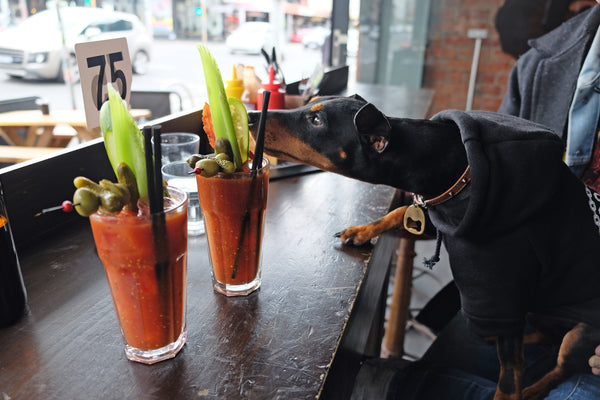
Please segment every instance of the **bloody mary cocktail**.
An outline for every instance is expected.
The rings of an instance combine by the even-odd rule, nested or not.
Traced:
[[[200,206],[204,217],[213,277],[213,286],[216,291],[229,296],[246,295],[257,289],[261,282],[260,270],[261,254],[261,246],[268,191],[269,173],[269,162],[264,158],[261,170],[254,172],[248,170],[231,173],[221,172],[211,177],[196,175]]]
[[[174,357],[186,341],[185,313],[186,306],[187,218],[187,198],[186,193],[175,188],[169,188],[171,197],[165,200],[164,225],[157,221],[161,219],[158,215],[150,216],[147,211],[135,213],[123,211],[117,216],[95,213],[89,217],[98,254],[104,266],[124,341],[126,354],[129,359],[149,364]]]

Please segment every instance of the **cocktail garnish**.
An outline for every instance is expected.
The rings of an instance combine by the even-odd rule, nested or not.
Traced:
[[[145,178],[146,167],[145,162],[143,137],[135,121],[129,112],[125,103],[115,89],[111,85],[107,85],[109,99],[102,106],[100,112],[100,123],[103,136],[108,157],[115,172],[117,175],[117,167],[120,163],[124,163],[130,167],[137,182],[138,192],[140,197],[146,197],[148,194],[147,182]]]
[[[70,200],[66,200],[62,202],[60,206],[56,206],[43,209],[39,212],[40,213],[35,214],[35,217],[48,213],[61,210],[61,211],[66,212],[71,212],[74,210],[74,206],[76,206],[79,204],[73,204]]]
[[[220,138],[224,138],[228,140],[231,146],[232,152],[232,160],[237,171],[248,159],[249,138],[247,113],[243,104],[240,100],[233,97],[228,98],[226,94],[221,74],[214,58],[206,46],[199,44],[198,48],[202,61],[206,85],[208,93],[209,107],[205,105],[203,114],[209,111],[210,115],[203,118],[204,129],[210,140],[214,135],[214,144]]]

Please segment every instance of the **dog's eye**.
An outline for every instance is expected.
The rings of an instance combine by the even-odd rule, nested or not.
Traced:
[[[317,126],[321,126],[322,124],[323,123],[321,118],[316,114],[314,114],[309,117],[309,121],[314,125]]]

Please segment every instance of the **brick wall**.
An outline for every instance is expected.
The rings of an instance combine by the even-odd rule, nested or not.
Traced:
[[[506,90],[509,73],[515,61],[512,57],[502,52],[498,35],[494,25],[494,18],[499,7],[503,4],[505,0],[432,0],[423,78],[423,86],[436,90],[430,111],[430,115],[445,109],[465,109],[471,67],[475,45],[475,39],[467,38],[468,29],[488,29],[488,39],[483,39],[472,109],[497,111]]]

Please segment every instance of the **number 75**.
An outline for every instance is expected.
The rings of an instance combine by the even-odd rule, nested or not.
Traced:
[[[110,79],[111,83],[119,81],[118,86],[120,89],[121,98],[125,99],[127,94],[127,84],[125,74],[123,70],[116,68],[115,64],[120,61],[123,61],[123,53],[120,51],[107,54],[108,55],[100,55],[89,57],[87,59],[87,68],[99,67],[99,73],[94,78],[91,83],[91,93],[95,95],[95,106],[99,111],[106,97],[103,91],[105,72],[107,61],[107,56],[110,68]]]

